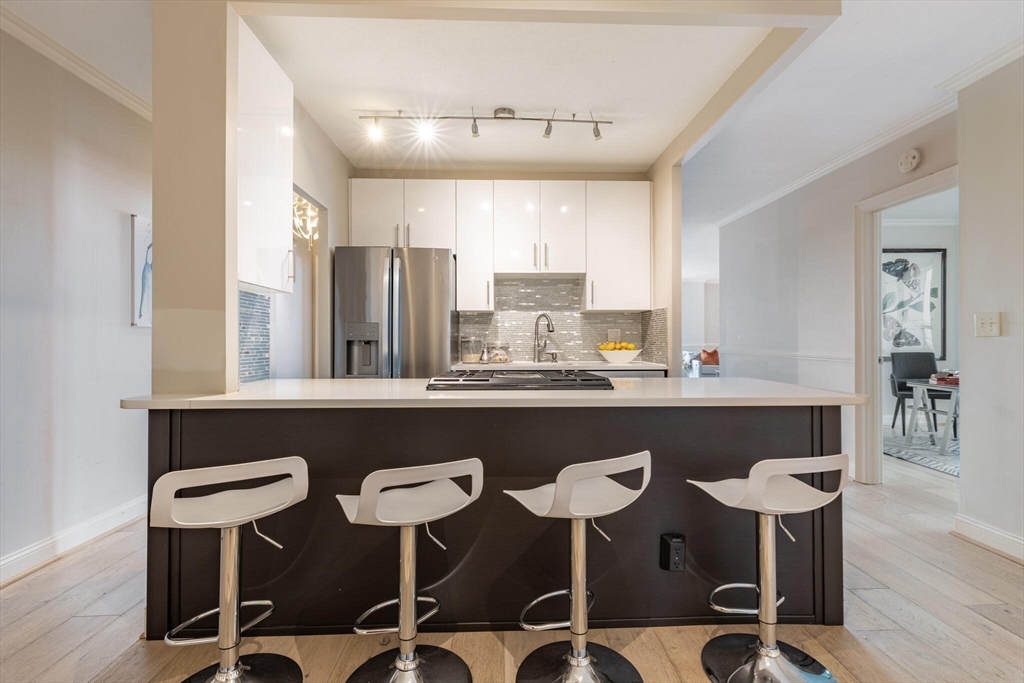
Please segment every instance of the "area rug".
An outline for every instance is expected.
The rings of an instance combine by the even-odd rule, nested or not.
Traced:
[[[886,430],[883,440],[883,453],[901,459],[948,474],[959,477],[960,465],[960,459],[959,440],[951,438],[945,455],[940,455],[942,430],[935,435],[935,445],[931,444],[927,432],[918,431],[913,435],[911,444],[907,445],[904,437],[896,430]]]

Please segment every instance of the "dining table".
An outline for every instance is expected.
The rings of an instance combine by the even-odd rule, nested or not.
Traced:
[[[931,415],[941,415],[945,417],[940,450],[940,455],[945,455],[948,449],[952,423],[958,419],[959,401],[959,384],[939,384],[933,383],[926,379],[920,380],[907,380],[905,384],[913,390],[911,417],[911,426],[906,435],[906,444],[911,445],[913,436],[918,428],[918,413],[922,412],[926,415],[930,442],[935,445],[936,428],[933,424]],[[942,410],[931,407],[930,400],[934,398],[948,399],[947,410]],[[932,391],[936,394],[943,392],[942,396],[932,395]]]

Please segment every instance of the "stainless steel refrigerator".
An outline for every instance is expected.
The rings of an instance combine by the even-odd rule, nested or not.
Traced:
[[[337,247],[334,256],[335,333],[334,338],[334,378],[427,378],[447,372],[451,368],[453,313],[453,259],[449,250],[420,248],[362,247]]]

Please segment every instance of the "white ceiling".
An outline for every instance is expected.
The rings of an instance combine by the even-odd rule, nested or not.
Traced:
[[[642,172],[649,166],[767,34],[766,28],[655,26],[284,17],[246,17],[246,21],[292,79],[297,98],[358,169],[532,169]],[[551,139],[542,139],[545,123],[479,121],[480,138],[471,138],[469,121],[437,122],[437,142],[429,146],[418,142],[412,122],[385,121],[386,140],[372,144],[366,137],[367,121],[358,121],[359,114],[402,112],[416,116],[446,114],[491,116],[495,107],[513,107],[520,116],[546,117],[556,108],[560,117],[596,118],[615,121],[602,128],[603,140],[595,142],[590,125],[555,124]]]
[[[883,223],[889,221],[933,221],[945,223],[957,222],[959,217],[958,188],[954,187],[948,190],[919,198],[891,208],[884,210],[881,215]]]
[[[837,158],[849,150],[951,96],[934,86],[1013,41],[1024,32],[1024,4],[1018,0],[981,0],[913,1],[843,0],[843,14],[781,74],[683,167],[683,279],[704,280],[718,278],[718,221],[772,193]]]
[[[147,102],[152,102],[152,33],[151,2],[146,0],[0,0],[0,4]]]

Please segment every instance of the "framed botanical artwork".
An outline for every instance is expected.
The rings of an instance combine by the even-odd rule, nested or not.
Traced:
[[[881,281],[882,333],[882,354],[888,360],[893,350],[912,351],[933,350],[938,360],[944,360],[946,355],[946,249],[909,249],[887,248],[883,250]]]
[[[152,221],[148,218],[132,214],[131,220],[132,286],[132,300],[131,322],[132,326],[152,327],[152,288],[153,264]]]

